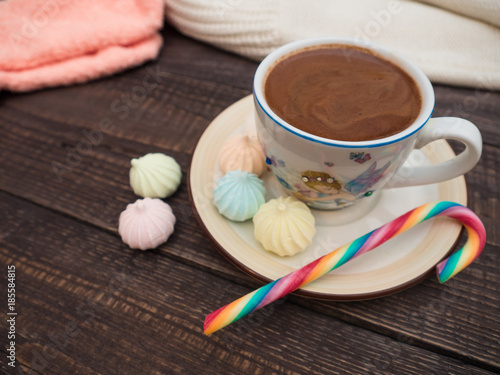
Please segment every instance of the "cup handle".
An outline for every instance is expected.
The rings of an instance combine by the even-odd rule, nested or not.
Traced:
[[[457,177],[466,173],[476,165],[480,158],[482,150],[482,138],[480,132],[476,126],[469,121],[464,119],[453,117],[431,118],[418,135],[414,148],[419,149],[436,140],[443,139],[451,139],[460,141],[466,146],[463,152],[449,160],[428,166],[415,166],[408,162],[412,158],[408,158],[406,163],[401,167],[392,180],[393,182],[387,185],[388,188],[421,185],[435,183],[451,179]]]

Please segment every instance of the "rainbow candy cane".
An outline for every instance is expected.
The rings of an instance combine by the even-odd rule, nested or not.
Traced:
[[[414,209],[386,224],[291,273],[260,288],[213,312],[206,317],[204,325],[204,333],[208,335],[230,324],[252,312],[270,303],[275,301],[315,280],[352,259],[369,251],[401,233],[426,220],[438,216],[445,216],[459,220],[466,228],[468,235],[468,240],[462,248],[436,265],[437,277],[442,284],[472,263],[481,253],[486,241],[486,235],[484,226],[478,217],[469,209],[457,203],[445,201],[432,203],[428,203]]]

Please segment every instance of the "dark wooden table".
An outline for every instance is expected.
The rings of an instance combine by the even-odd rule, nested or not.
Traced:
[[[256,63],[190,39],[168,27],[164,30],[165,44],[158,61],[91,83],[24,94],[0,93],[0,181],[1,347],[0,372],[11,374],[358,374],[488,374],[500,372],[500,243],[499,218],[500,92],[436,85],[436,115],[457,115],[471,120],[481,129],[485,145],[480,163],[466,176],[469,205],[483,220],[489,234],[483,256],[447,284],[440,285],[434,277],[395,295],[363,302],[321,302],[293,295],[211,336],[204,336],[202,328],[205,315],[261,285],[226,261],[203,233],[190,207],[187,184],[187,170],[198,139],[218,113],[251,92]],[[178,219],[174,235],[156,250],[145,252],[129,249],[117,234],[118,216],[127,204],[137,200],[128,183],[130,159],[152,152],[162,152],[173,156],[183,168],[183,181],[177,193],[168,199]],[[15,368],[8,366],[7,279],[9,265],[15,265]]]

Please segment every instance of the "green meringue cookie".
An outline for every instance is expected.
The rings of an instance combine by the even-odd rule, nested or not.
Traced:
[[[171,157],[161,153],[151,153],[139,158],[135,158],[131,160],[131,167],[129,175],[130,179],[130,184],[135,194],[142,197],[159,198],[164,198],[173,194],[179,186],[181,181],[182,173],[180,165]]]

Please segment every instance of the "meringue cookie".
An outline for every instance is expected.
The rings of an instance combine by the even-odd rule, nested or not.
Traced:
[[[131,167],[129,175],[130,179],[130,184],[135,194],[142,197],[159,198],[164,198],[173,194],[177,189],[180,184],[182,175],[181,168],[174,158],[161,153],[151,153],[142,157],[131,160]]]
[[[264,154],[257,140],[247,135],[237,135],[228,139],[223,145],[219,155],[219,164],[224,174],[232,170],[248,171],[259,176],[264,172],[266,167]]]
[[[176,220],[171,208],[168,204],[159,199],[146,198],[138,199],[134,204],[128,204],[125,210],[120,214],[118,231],[123,241],[132,248],[144,250],[156,248],[167,240],[173,232]]]
[[[303,203],[292,197],[281,197],[277,199],[273,199],[262,205],[257,213],[253,218],[255,238],[261,243],[266,250],[271,251],[281,256],[288,256],[296,254],[306,249],[311,243],[316,232],[314,216],[311,213],[309,208]]]
[[[265,197],[266,191],[262,181],[254,174],[237,170],[228,172],[216,182],[214,193],[214,203],[221,214],[230,220],[235,221],[244,221],[253,217],[260,207],[265,201]]]

